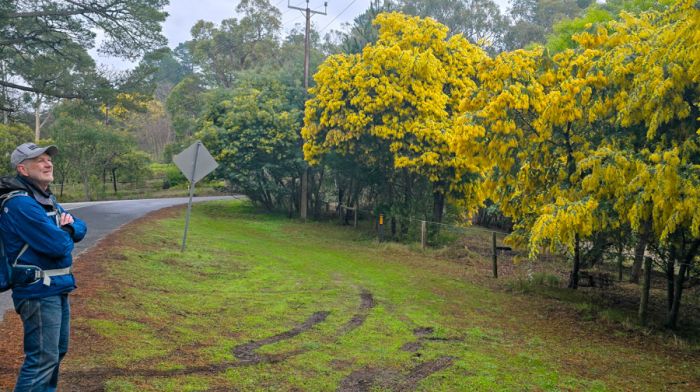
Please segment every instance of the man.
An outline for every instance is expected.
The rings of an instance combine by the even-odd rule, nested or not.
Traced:
[[[55,391],[57,387],[59,364],[68,350],[70,309],[68,295],[76,286],[71,270],[73,245],[85,236],[86,227],[83,222],[67,213],[56,201],[49,188],[53,178],[52,158],[59,152],[55,146],[40,147],[33,143],[26,143],[17,147],[11,154],[11,164],[18,174],[15,180],[17,190],[6,195],[0,215],[0,230],[8,259],[14,265],[13,280],[16,276],[24,280],[13,285],[12,294],[15,309],[22,319],[24,330],[24,345],[25,359],[18,376],[14,391]]]

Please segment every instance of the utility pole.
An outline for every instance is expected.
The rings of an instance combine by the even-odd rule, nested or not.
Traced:
[[[306,22],[305,31],[305,45],[304,68],[304,83],[305,95],[308,94],[309,83],[308,78],[309,70],[310,48],[310,24],[311,14],[316,14],[327,15],[327,2],[324,2],[324,12],[314,11],[309,8],[309,0],[306,0],[306,9],[290,5],[291,0],[288,0],[288,8],[299,10],[305,13]],[[300,212],[302,220],[306,221],[307,218],[308,192],[309,171],[308,166],[305,166],[302,176],[301,185]]]

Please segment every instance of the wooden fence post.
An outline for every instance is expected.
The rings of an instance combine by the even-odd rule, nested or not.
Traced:
[[[384,220],[384,216],[383,214],[379,214],[379,223],[378,228],[379,242],[382,242],[383,240],[383,234]]]
[[[427,222],[425,221],[421,221],[421,249],[425,249],[427,245]]]
[[[497,256],[496,236],[496,232],[492,232],[492,251],[493,271],[493,276],[494,278],[498,278]]]
[[[357,228],[358,216],[359,203],[356,200],[354,211],[354,227]]]

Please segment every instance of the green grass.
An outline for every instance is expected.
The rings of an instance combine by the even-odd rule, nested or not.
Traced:
[[[583,304],[574,305],[585,317],[559,324],[554,315],[542,315],[542,298],[523,297],[528,285],[515,294],[489,289],[470,282],[464,266],[438,258],[439,251],[420,251],[411,246],[378,244],[352,228],[325,223],[302,223],[279,216],[259,213],[243,202],[229,201],[195,205],[185,253],[178,252],[183,226],[183,216],[147,223],[126,234],[127,246],[113,249],[114,260],[100,260],[105,269],[103,288],[75,308],[73,343],[89,340],[101,343],[71,354],[66,366],[69,382],[71,371],[104,370],[103,388],[108,391],[197,391],[218,388],[225,390],[285,390],[335,391],[353,371],[370,370],[379,375],[372,390],[399,389],[423,365],[449,356],[451,365],[413,380],[412,388],[422,391],[554,391],[661,390],[670,379],[697,382],[699,374],[679,371],[667,358],[667,352],[630,345],[628,336],[609,336],[591,324],[585,315],[592,311]],[[294,329],[315,313],[329,312],[325,320],[298,335],[260,346],[255,352],[267,360],[248,365],[235,357],[234,348],[252,341],[261,341]],[[375,305],[370,309],[360,309],[362,291],[371,293]],[[359,313],[367,317],[355,330],[346,326]],[[417,350],[402,349],[407,343],[420,343]],[[553,277],[540,276],[542,283],[554,285]],[[424,335],[415,334],[420,327],[433,331]]]

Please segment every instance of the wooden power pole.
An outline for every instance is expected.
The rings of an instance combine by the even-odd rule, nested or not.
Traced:
[[[309,0],[306,0],[306,8],[297,7],[290,4],[292,0],[288,0],[288,8],[300,10],[305,13],[306,22],[305,31],[305,45],[304,68],[304,83],[305,95],[308,94],[309,83],[308,79],[309,75],[310,45],[310,20],[312,14],[317,14],[326,15],[327,7],[327,2],[324,3],[324,12],[314,11],[309,8]],[[301,217],[305,222],[307,218],[308,194],[308,177],[309,173],[308,166],[305,166],[302,176],[301,187],[300,210]]]

